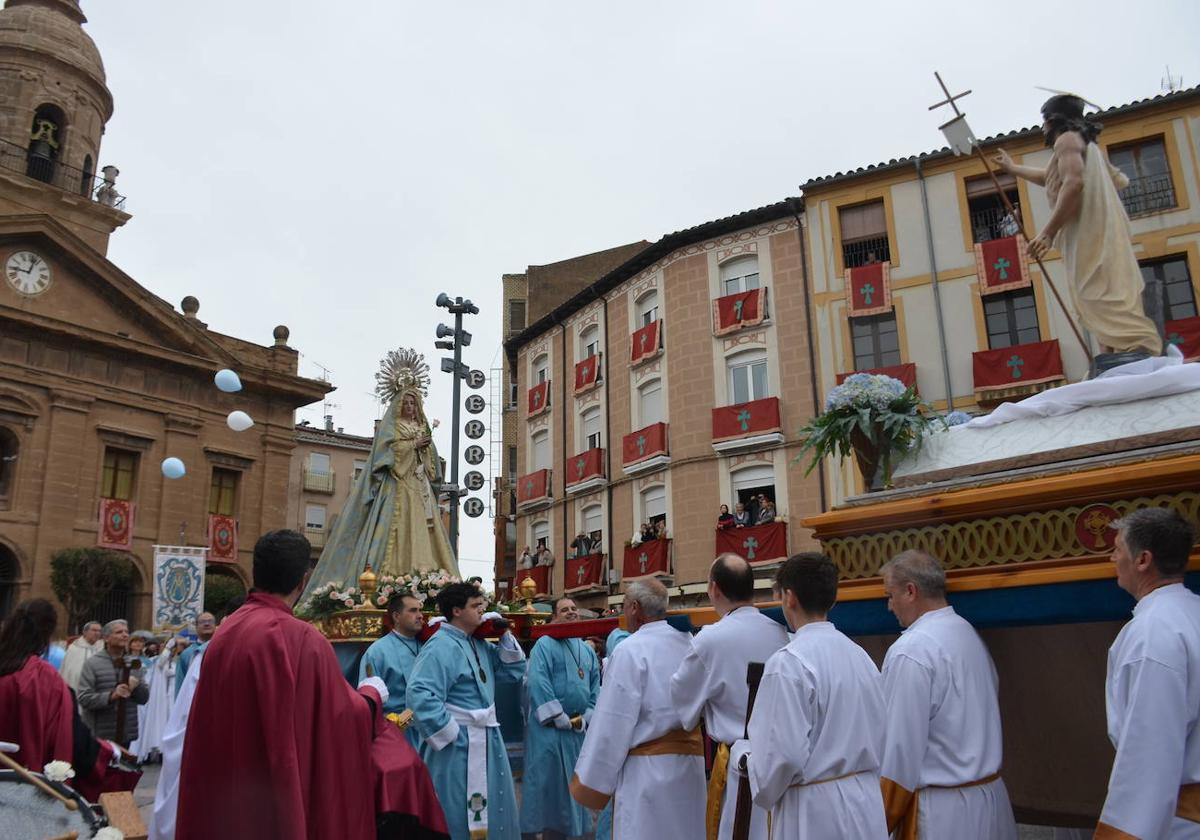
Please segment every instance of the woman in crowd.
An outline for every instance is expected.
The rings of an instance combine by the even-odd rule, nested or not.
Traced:
[[[722,530],[734,528],[736,524],[734,516],[730,513],[727,505],[723,504],[720,507],[720,513],[717,520],[717,528]]]

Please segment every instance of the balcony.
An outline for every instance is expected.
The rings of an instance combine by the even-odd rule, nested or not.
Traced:
[[[670,463],[668,439],[668,425],[664,423],[656,423],[624,436],[622,442],[622,462],[624,472],[628,474],[647,472],[660,468]]]
[[[549,410],[550,404],[550,381],[546,380],[537,384],[528,390],[527,399],[527,413],[529,418],[535,417]]]
[[[304,531],[305,536],[313,548],[321,548],[325,545],[327,530],[323,528],[306,527]]]
[[[1169,172],[1130,179],[1129,185],[1121,193],[1121,200],[1130,218],[1147,215],[1175,208],[1177,204],[1172,181]]]
[[[547,469],[541,469],[520,477],[517,484],[517,507],[519,511],[524,512],[539,510],[548,507],[553,501],[551,493],[551,471]]]
[[[304,491],[328,494],[333,494],[335,491],[335,474],[333,470],[323,473],[310,471],[306,467],[303,474],[303,487]]]
[[[607,483],[605,471],[605,450],[601,448],[593,448],[579,454],[567,462],[566,469],[567,483],[566,492],[570,494],[576,494],[590,491],[602,487]]]
[[[717,452],[739,451],[762,448],[782,443],[784,439],[781,426],[780,404],[778,397],[768,397],[758,400],[712,409],[712,447]]]
[[[118,194],[114,187],[108,186],[103,178],[49,158],[31,154],[29,150],[11,142],[0,140],[0,169],[18,174],[48,184],[66,192],[85,196],[101,204],[125,212],[125,197]]]
[[[1065,381],[1058,340],[1054,340],[1035,342],[973,353],[973,378],[977,401],[982,405],[993,405],[1010,400],[1023,398],[1055,386]]]

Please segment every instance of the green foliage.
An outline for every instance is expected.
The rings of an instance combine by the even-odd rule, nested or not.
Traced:
[[[62,549],[51,556],[51,586],[56,596],[66,609],[68,618],[68,627],[71,632],[78,632],[81,623],[87,621],[113,590],[119,587],[129,587],[135,579],[135,568],[133,563],[124,553],[93,547]]]
[[[204,603],[204,610],[218,617],[226,615],[228,603],[235,598],[246,594],[243,584],[235,577],[225,574],[206,574],[205,580]]]

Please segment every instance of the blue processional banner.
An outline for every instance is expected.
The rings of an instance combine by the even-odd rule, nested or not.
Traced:
[[[203,547],[183,546],[163,546],[155,545],[154,550],[152,624],[155,632],[177,631],[191,624],[203,609],[205,569],[208,549]]]

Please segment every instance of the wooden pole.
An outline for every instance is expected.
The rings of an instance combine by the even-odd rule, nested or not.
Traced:
[[[1033,257],[1045,281],[1055,298],[1090,365],[1093,361],[1093,355],[1067,307],[1063,298],[1039,257]],[[1017,222],[1027,249],[1029,240],[1021,214],[1011,203],[1001,187],[991,165],[979,145],[972,143],[973,150],[984,166],[985,171],[991,180],[1006,211]],[[948,99],[931,107],[930,110],[945,104],[949,104],[957,116],[962,116],[955,100],[959,97],[952,96],[936,70],[935,77]]]
[[[732,840],[748,840],[753,806],[751,787],[747,767],[741,767],[738,786],[732,835]],[[765,665],[760,662],[750,662],[747,666],[748,699],[744,734],[748,739],[748,726],[752,715],[757,693]]]

